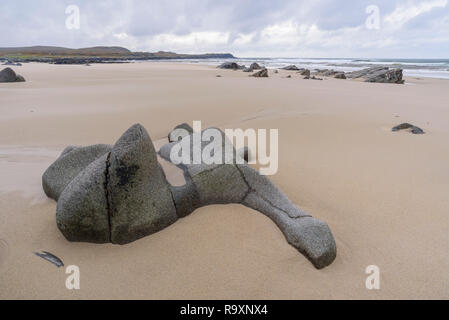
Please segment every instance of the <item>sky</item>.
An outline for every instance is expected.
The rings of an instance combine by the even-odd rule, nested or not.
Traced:
[[[134,51],[171,51],[181,53],[231,53],[239,57],[382,58],[449,58],[449,0],[269,0],[177,0],[163,1],[141,0],[0,0],[0,47],[50,45],[77,48],[93,46],[122,46]]]

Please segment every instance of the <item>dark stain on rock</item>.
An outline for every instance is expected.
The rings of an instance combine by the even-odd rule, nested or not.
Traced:
[[[119,179],[119,181],[118,186],[122,187],[130,183],[131,180],[135,177],[138,170],[139,170],[139,166],[135,165],[129,166],[125,164],[121,161],[119,165],[116,169],[116,174]]]

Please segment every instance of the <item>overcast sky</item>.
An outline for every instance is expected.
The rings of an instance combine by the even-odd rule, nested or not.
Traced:
[[[90,46],[105,45],[123,46],[135,51],[173,51],[182,53],[229,52],[241,57],[290,57],[443,58],[449,58],[449,0],[286,0],[214,0],[177,0],[163,1],[129,0],[0,0],[0,47],[42,45],[52,45],[78,48]],[[78,5],[80,12],[80,29],[67,29],[66,20],[73,22],[73,15],[65,14],[68,5]]]

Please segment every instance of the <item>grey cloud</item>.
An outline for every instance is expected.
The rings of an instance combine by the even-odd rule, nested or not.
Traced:
[[[137,50],[175,50],[184,52],[207,51],[228,51],[243,55],[261,55],[265,56],[313,54],[319,56],[362,56],[379,57],[398,56],[438,57],[446,55],[449,39],[449,5],[436,7],[413,18],[398,27],[382,23],[380,30],[367,30],[364,26],[367,15],[364,11],[368,5],[378,5],[383,19],[397,8],[444,0],[400,1],[374,0],[283,0],[278,1],[234,0],[223,1],[195,0],[157,1],[135,0],[2,0],[0,15],[0,46],[22,46],[39,44],[78,47],[97,45],[122,45]],[[65,25],[65,7],[70,4],[78,4],[81,10],[82,26],[80,30],[66,30]],[[227,42],[213,41],[208,33],[201,39],[203,32],[216,32],[221,37],[228,35]],[[278,26],[271,29],[273,38],[262,37],[263,30],[271,26]],[[243,34],[246,38],[239,38]]]

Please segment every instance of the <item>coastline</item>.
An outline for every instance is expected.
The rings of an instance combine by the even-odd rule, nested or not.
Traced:
[[[447,216],[449,181],[447,173],[449,125],[449,81],[441,79],[406,77],[406,85],[376,84],[342,80],[308,81],[283,70],[267,79],[249,78],[247,73],[223,70],[204,64],[150,62],[118,65],[66,66],[29,63],[17,69],[28,81],[20,84],[0,84],[0,169],[3,180],[0,190],[0,238],[8,243],[9,252],[5,263],[0,266],[1,298],[53,298],[98,299],[102,298],[209,299],[355,299],[448,298],[449,278],[447,273],[449,241]],[[337,241],[338,255],[334,264],[322,271],[317,271],[289,245],[271,221],[255,211],[236,205],[203,208],[164,231],[126,246],[76,244],[67,242],[56,228],[54,215],[56,204],[44,196],[40,184],[41,174],[65,146],[113,142],[133,123],[139,122],[146,127],[154,140],[162,141],[175,125],[201,119],[204,126],[217,126],[221,128],[276,128],[280,129],[279,172],[271,179],[299,206],[329,223]],[[82,290],[73,293],[65,289],[65,272],[32,255],[37,250],[48,250],[60,256],[66,264],[80,265]],[[365,267],[374,264],[382,271],[382,290],[375,292],[365,289]],[[392,133],[390,128],[402,122],[410,122],[425,129],[426,135],[414,136],[406,132]]]

